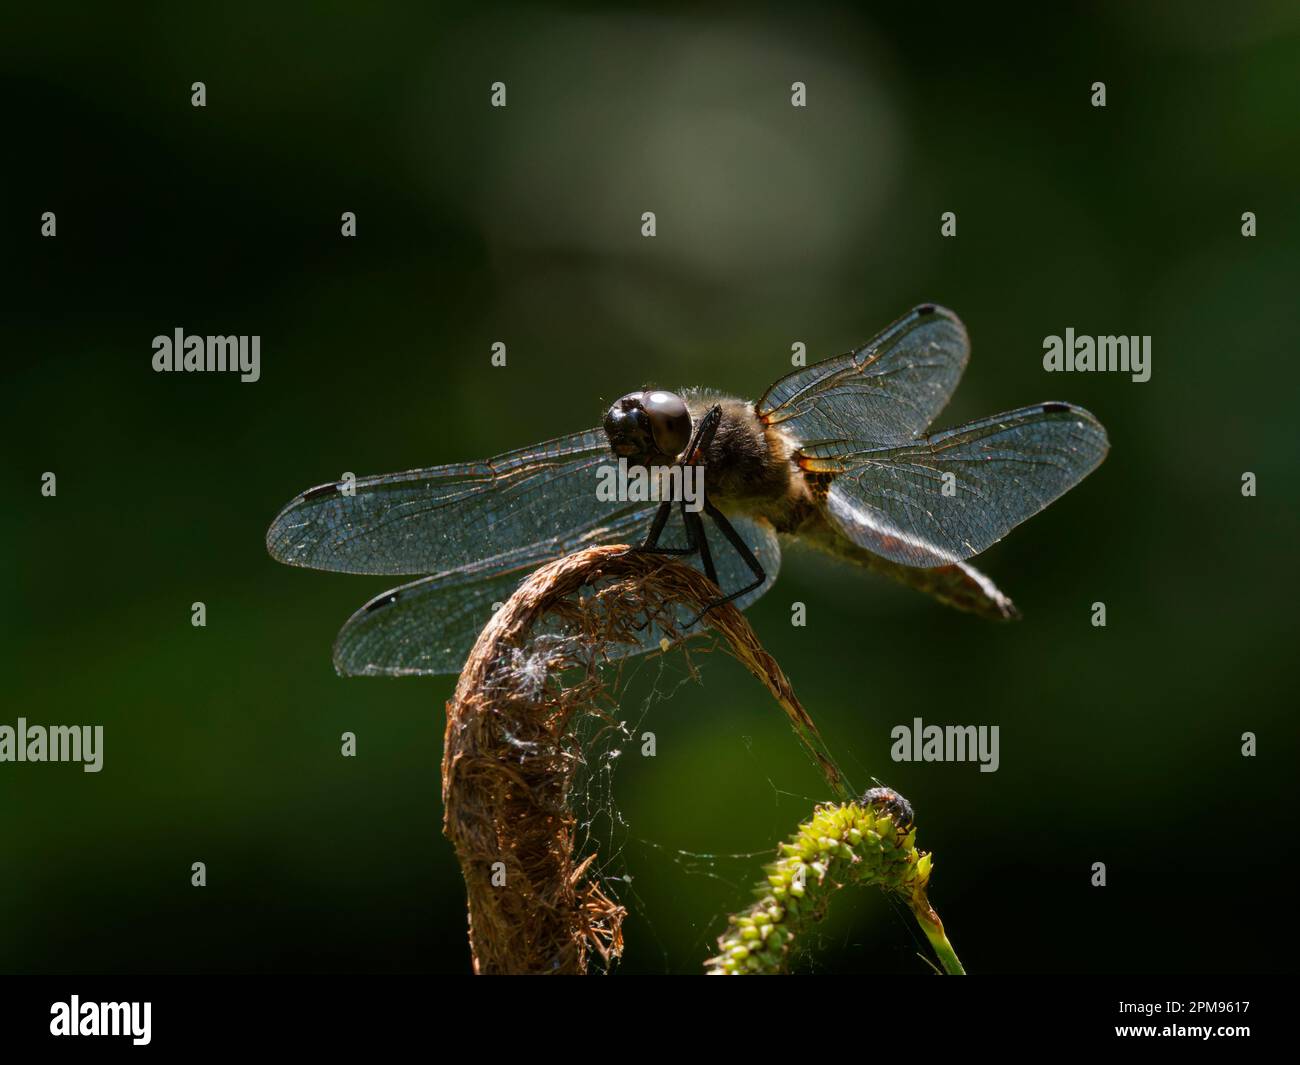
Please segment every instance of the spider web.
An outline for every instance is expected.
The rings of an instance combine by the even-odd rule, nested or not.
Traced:
[[[697,824],[648,833],[633,826],[620,805],[620,781],[636,784],[622,768],[629,757],[639,758],[646,728],[664,728],[673,717],[667,706],[702,675],[695,660],[730,644],[712,633],[694,635],[646,656],[622,657],[616,644],[640,639],[655,610],[645,611],[646,587],[624,583],[603,594],[553,601],[525,641],[500,655],[484,682],[489,693],[499,684],[532,706],[530,720],[563,714],[559,764],[567,784],[562,799],[569,819],[572,866],[607,907],[624,910],[633,919],[628,931],[639,963],[657,953],[662,971],[699,972],[726,928],[728,915],[747,906],[779,844],[831,794],[810,795],[782,787],[759,764],[750,737],[741,735],[746,756],[754,770],[732,779],[752,779],[771,799],[771,818],[758,850],[699,850]],[[682,935],[680,904],[670,934],[660,935],[657,917],[636,883],[642,873],[650,873],[661,890],[666,874],[678,899],[686,898],[700,910],[685,917],[691,932]],[[818,971],[817,956],[830,942],[826,934],[814,933],[798,942],[793,968]],[[507,735],[507,756],[523,766],[535,759],[556,756]],[[587,955],[589,969],[612,971],[620,960],[600,947]],[[742,668],[738,662],[713,661],[711,668]],[[726,837],[728,821],[718,823],[717,836]],[[623,919],[617,916],[610,924],[617,937]],[[753,832],[753,818],[746,818],[746,832]],[[697,847],[680,846],[686,835]],[[605,946],[623,941],[604,937]]]
[[[648,837],[628,821],[619,802],[620,771],[628,756],[637,757],[646,727],[662,724],[669,705],[683,690],[703,680],[694,655],[708,656],[718,647],[716,638],[650,658],[628,659],[608,690],[619,711],[615,719],[603,721],[593,715],[583,715],[572,731],[584,755],[575,776],[571,805],[578,821],[577,856],[597,855],[588,875],[598,880],[605,894],[629,909],[631,935],[650,939],[663,972],[698,971],[716,950],[716,939],[726,928],[728,916],[750,902],[764,865],[776,856],[778,843],[828,797],[784,789],[758,766],[750,736],[741,736],[746,755],[771,799],[775,834],[762,849],[743,851],[703,851],[681,847],[668,840]],[[693,880],[713,880],[721,890],[711,892],[689,891],[710,907],[696,923],[688,957],[676,957],[658,933],[658,919],[636,887],[637,876],[657,863],[660,877],[666,863],[684,890]],[[823,969],[817,958],[831,946],[832,936],[819,931],[799,942],[792,954],[792,969],[813,972]],[[922,947],[904,907],[890,899],[894,918],[911,932],[919,951]],[[847,950],[853,929],[840,933],[839,951]],[[636,954],[644,956],[650,949],[644,941],[636,944]],[[717,826],[719,835],[727,833],[725,820]]]

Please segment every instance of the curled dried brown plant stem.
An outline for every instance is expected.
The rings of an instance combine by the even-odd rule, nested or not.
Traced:
[[[467,886],[471,953],[475,973],[585,973],[594,955],[607,962],[621,954],[624,911],[590,875],[596,856],[575,857],[577,822],[568,801],[583,753],[573,730],[577,715],[593,715],[599,727],[618,728],[602,668],[625,645],[638,643],[649,618],[674,639],[678,604],[697,612],[718,598],[718,587],[693,568],[666,557],[630,552],[624,545],[587,548],[549,564],[529,576],[483,630],[467,661],[448,709],[443,764],[444,832],[455,846]],[[847,786],[778,664],[763,648],[743,615],[730,604],[711,610],[705,619],[735,657],[767,687],[816,761],[834,794],[847,798]],[[565,622],[566,639],[538,638],[538,630],[553,619]]]

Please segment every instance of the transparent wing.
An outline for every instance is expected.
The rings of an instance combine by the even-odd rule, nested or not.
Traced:
[[[757,413],[764,422],[788,430],[806,447],[820,447],[844,456],[867,448],[903,444],[924,431],[947,403],[965,367],[970,349],[964,326],[951,311],[932,305],[921,305],[894,323],[861,349],[801,369],[777,381],[757,403]]]
[[[344,675],[413,675],[459,673],[477,637],[495,610],[535,567],[527,566],[506,572],[477,567],[425,578],[382,594],[360,609],[343,627],[334,645],[335,670]],[[732,516],[732,522],[766,569],[766,583],[736,602],[742,609],[761,596],[775,579],[781,562],[777,537],[768,523]],[[710,537],[721,586],[728,591],[748,584],[753,577],[738,556],[719,536]],[[608,542],[640,539],[653,514],[653,505],[639,514],[627,516]],[[658,647],[662,634],[658,626],[650,626],[639,646],[614,647],[615,656],[639,654]],[[679,627],[691,618],[685,609],[679,616]]]
[[[867,450],[848,456],[837,454],[835,447],[807,449],[801,464],[808,473],[833,474],[824,504],[831,519],[855,544],[906,566],[931,567],[955,563],[981,552],[1074,486],[1101,463],[1109,447],[1105,429],[1088,411],[1065,403],[1045,403],[989,417],[899,446]]]
[[[300,494],[281,511],[267,531],[267,549],[275,559],[293,565],[343,572],[396,575],[437,574],[484,563],[497,572],[541,562],[591,544],[617,542],[612,526],[645,508],[645,503],[616,503],[597,499],[597,467],[613,461],[604,432],[592,429],[478,462],[448,465],[360,479],[352,495],[345,494],[341,483],[323,485]]]

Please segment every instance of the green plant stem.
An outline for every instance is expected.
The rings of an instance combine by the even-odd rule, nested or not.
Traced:
[[[913,899],[911,904],[914,915],[948,975],[966,975],[965,970],[945,933],[942,921],[924,896]]]

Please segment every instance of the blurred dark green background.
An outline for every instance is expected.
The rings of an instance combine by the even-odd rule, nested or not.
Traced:
[[[1298,269],[1300,265],[1300,12],[1290,3],[1198,9],[1104,4],[1077,18],[879,10],[550,7],[431,10],[381,4],[11,10],[0,43],[6,161],[0,172],[5,412],[4,722],[105,725],[105,768],[0,764],[0,971],[468,971],[463,883],[441,826],[438,768],[449,679],[339,680],[329,645],[351,610],[393,581],[289,570],[265,556],[264,528],[294,492],[337,476],[471,459],[596,424],[609,400],[641,384],[704,384],[754,397],[785,370],[797,339],[818,359],[858,344],[915,303],[934,299],[956,309],[971,330],[973,359],[944,424],[1050,398],[1087,405],[1110,429],[1112,454],[1096,475],[979,560],[1026,614],[1018,626],[992,627],[825,560],[793,552],[752,619],[858,786],[877,776],[910,797],[937,867],[932,896],[972,972],[1281,969],[1287,932],[1274,917],[1294,841]],[[769,851],[825,794],[777,709],[737,665],[714,655],[701,679],[650,710],[659,757],[624,756],[613,783],[624,849],[607,864],[631,910],[624,972],[696,972]],[[928,973],[909,925],[876,895],[842,899],[805,970]],[[1001,725],[1001,771],[889,762],[889,728],[919,715],[929,723]],[[262,381],[151,372],[151,337],[175,330],[262,336]],[[1043,373],[1042,339],[1065,331],[1153,335],[1152,379]],[[360,757],[339,757],[342,731],[358,733]],[[508,83],[508,109],[487,106],[495,80]],[[209,887],[189,887],[194,860],[208,863]],[[57,212],[57,239],[38,236],[44,210]],[[1088,886],[1094,861],[1107,862],[1109,887]],[[644,210],[657,211],[658,237],[638,235]],[[790,627],[791,602],[808,604],[808,627]],[[495,340],[509,344],[507,369],[488,363]],[[1259,757],[1240,757],[1245,730],[1259,734]],[[45,470],[58,473],[58,498],[38,494]],[[1240,496],[1244,470],[1259,475],[1258,498]],[[190,627],[194,600],[208,604],[208,628]],[[940,238],[940,213],[952,210],[959,237]],[[1241,212],[1257,213],[1259,236],[1241,237]],[[794,80],[807,82],[808,108],[788,102]],[[207,109],[189,105],[194,80],[207,83]],[[338,235],[347,210],[358,214],[358,238]],[[1107,83],[1108,107],[1089,106],[1095,80]],[[1109,608],[1105,630],[1088,621],[1096,600]]]

